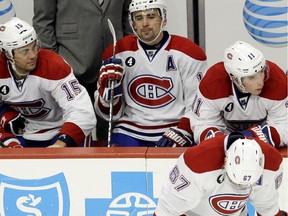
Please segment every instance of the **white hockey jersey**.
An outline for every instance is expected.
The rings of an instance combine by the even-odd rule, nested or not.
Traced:
[[[121,58],[123,62],[124,74],[122,86],[123,90],[122,101],[114,106],[114,118],[115,125],[113,133],[123,133],[132,137],[147,141],[158,141],[167,129],[178,124],[179,120],[191,105],[200,81],[207,69],[206,56],[203,50],[198,46],[188,39],[178,36],[170,35],[165,31],[166,41],[159,49],[155,50],[144,49],[140,43],[136,36],[128,36],[117,42],[116,51],[116,58]],[[96,90],[95,99],[95,109],[98,114],[108,120],[109,118],[109,104],[100,101],[98,92]],[[112,58],[112,46],[105,51],[103,59]]]
[[[191,128],[194,133],[194,138],[197,143],[204,139],[205,135],[209,129],[216,128],[222,132],[237,131],[245,130],[252,126],[266,124],[275,128],[280,136],[279,145],[282,146],[288,144],[288,122],[287,77],[284,72],[275,64],[269,61],[267,61],[270,68],[269,79],[265,81],[261,94],[257,96],[249,94],[244,94],[240,95],[235,89],[236,88],[232,83],[229,76],[225,70],[223,62],[218,63],[208,69],[207,73],[201,82],[197,93],[197,97],[193,105],[193,112],[188,112],[185,116],[190,119]]]
[[[221,216],[219,215],[248,216],[245,210],[245,206],[248,199],[260,215],[265,216],[274,216],[279,212],[278,197],[279,193],[278,190],[281,184],[283,173],[282,157],[278,151],[267,143],[257,139],[265,156],[265,164],[263,174],[255,186],[245,189],[236,188],[227,177],[223,168],[225,155],[224,144],[225,135],[203,141],[199,146],[189,148],[185,153],[180,156],[178,161],[169,174],[169,179],[163,187],[159,198],[157,207],[155,211],[155,216],[179,216],[183,214],[187,216]]]
[[[59,131],[70,136],[79,145],[89,133],[90,134],[96,123],[96,119],[92,104],[86,89],[81,85],[77,81],[70,66],[57,54],[49,50],[41,49],[38,55],[38,60],[36,69],[29,74],[23,81],[16,81],[10,71],[6,61],[1,56],[0,61],[0,92],[2,99],[1,103],[5,103],[15,110],[21,113],[28,122],[26,125],[23,137],[30,140],[48,140],[54,137]]]

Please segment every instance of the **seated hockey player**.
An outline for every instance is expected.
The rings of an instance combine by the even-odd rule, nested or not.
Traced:
[[[0,104],[0,139],[2,147],[67,147],[84,145],[87,137],[87,142],[92,140],[88,138],[96,123],[96,119],[92,104],[88,94],[84,87],[80,85],[74,75],[71,67],[57,54],[49,50],[44,49],[40,49],[36,33],[32,26],[16,17],[14,17],[6,23],[0,25],[0,47],[2,50],[2,55],[0,58],[0,93],[1,97]]]
[[[182,131],[193,131],[195,142],[198,143],[204,140],[218,135],[222,133],[227,134],[233,131],[239,131],[248,136],[259,138],[269,143],[277,148],[287,146],[288,142],[288,133],[287,86],[287,77],[282,69],[281,69],[274,63],[265,59],[264,55],[258,50],[249,44],[241,41],[237,41],[225,50],[224,57],[224,62],[220,62],[210,67],[201,82],[195,99],[192,106],[192,110],[184,115],[182,122],[186,122],[186,124],[179,124],[177,128],[172,130],[180,136],[184,136]],[[173,143],[173,138],[164,135],[158,143],[158,146],[171,146]],[[168,130],[165,134],[169,134]]]
[[[241,133],[233,132],[226,136],[222,135],[200,142],[198,146],[192,147],[187,150],[181,155],[169,174],[169,177],[163,187],[157,205],[154,216],[178,216],[182,215],[191,216],[217,216],[221,215],[230,216],[247,216],[247,204],[248,198],[259,216],[287,216],[287,212],[280,210],[279,203],[279,192],[283,176],[283,159],[280,153],[272,146],[257,138],[246,139]]]
[[[157,142],[165,131],[172,126],[177,126],[179,120],[189,108],[195,95],[200,81],[207,69],[206,56],[203,50],[189,39],[175,35],[171,35],[163,29],[167,22],[166,11],[167,9],[165,0],[153,0],[149,1],[139,0],[132,0],[129,9],[129,15],[130,23],[134,31],[135,35],[127,36],[117,42],[115,59],[113,56],[113,45],[107,48],[103,56],[103,65],[99,73],[98,85],[98,89],[95,93],[95,109],[98,114],[109,121],[110,113],[110,96],[111,88],[108,84],[113,80],[115,84],[113,103],[113,119],[114,127],[111,142],[113,146],[155,146]]]

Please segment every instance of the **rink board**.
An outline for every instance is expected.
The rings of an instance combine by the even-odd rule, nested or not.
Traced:
[[[163,183],[167,180],[169,172],[179,156],[186,148],[147,148],[143,147],[131,148],[98,148],[31,149],[0,149],[0,216],[25,216],[29,215],[42,216],[46,215],[65,216],[82,216],[143,215],[152,216],[156,206]],[[282,151],[285,169],[283,181],[280,190],[280,207],[288,211],[287,176],[288,172],[287,151]]]

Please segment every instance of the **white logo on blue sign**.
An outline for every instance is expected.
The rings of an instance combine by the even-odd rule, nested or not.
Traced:
[[[246,0],[245,5],[243,11],[243,18],[245,26],[251,36],[256,40],[262,43],[273,46],[288,46],[288,13],[287,0]]]
[[[112,180],[111,184],[112,190],[112,197],[102,198],[92,198],[86,199],[85,203],[86,209],[85,215],[88,216],[117,216],[130,215],[153,216],[156,207],[157,199],[153,198],[153,177],[151,172],[112,172]],[[101,185],[94,185],[97,187],[101,187]]]
[[[59,174],[52,176],[40,179],[30,179],[32,180],[14,178],[1,174],[0,175],[0,199],[4,203],[0,207],[0,215],[11,216],[28,216],[26,215],[35,216],[42,216],[46,215],[61,216],[69,216],[70,202],[69,193],[67,183],[65,177],[63,173],[59,173]]]

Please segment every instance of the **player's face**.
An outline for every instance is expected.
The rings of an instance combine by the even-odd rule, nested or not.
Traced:
[[[242,83],[245,88],[246,92],[251,93],[253,95],[259,95],[261,92],[264,85],[265,78],[265,74],[264,70],[261,71],[252,76],[243,77],[242,79]]]
[[[142,41],[146,42],[151,45],[158,44],[162,38],[163,36],[163,32],[160,33],[162,26],[161,28],[162,22],[162,18],[159,13],[159,9],[148,9],[150,10],[141,11],[137,11],[133,13],[133,26],[136,32]],[[148,43],[153,40],[153,43]],[[154,39],[157,38],[156,40]]]
[[[39,48],[36,42],[36,41],[33,42],[23,47],[13,50],[14,51],[14,55],[13,58],[15,62],[15,66],[18,73],[23,74],[27,74],[27,72],[29,72],[35,69],[36,67],[38,56]]]

